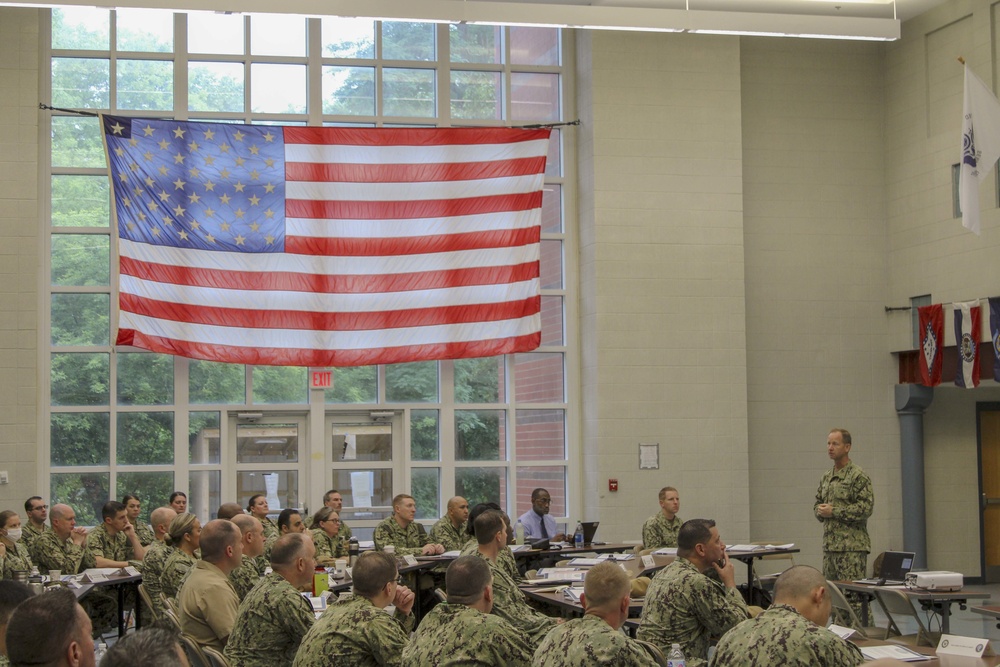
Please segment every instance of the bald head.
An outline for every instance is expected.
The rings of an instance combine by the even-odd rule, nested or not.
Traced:
[[[209,522],[203,527],[200,538],[200,546],[203,560],[215,564],[229,574],[220,564],[232,558],[233,550],[237,550],[241,556],[243,551],[239,547],[241,534],[238,528],[230,521],[216,519]]]
[[[242,513],[232,517],[231,522],[240,530],[243,547],[243,554],[249,557],[255,557],[264,554],[264,547],[263,528],[261,522],[255,517],[251,515]]]
[[[218,510],[217,515],[218,519],[230,520],[239,515],[243,515],[243,508],[238,503],[232,502],[222,503]]]
[[[461,529],[463,525],[468,520],[469,514],[469,505],[467,500],[459,495],[449,500],[447,506],[447,516],[455,528]]]
[[[799,565],[786,569],[776,580],[774,590],[774,603],[793,607],[801,614],[817,625],[825,626],[829,618],[831,604],[825,577],[819,571],[812,567],[804,565]]]
[[[74,514],[74,512],[70,506],[65,504],[56,504],[51,507],[49,514],[50,520],[64,519]]]
[[[154,531],[157,540],[163,540],[168,531],[170,524],[177,516],[176,511],[169,507],[160,507],[152,511],[150,518],[150,522]]]

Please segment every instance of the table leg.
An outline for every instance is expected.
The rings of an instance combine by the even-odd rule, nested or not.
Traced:
[[[140,595],[138,591],[138,584],[133,584],[133,588],[135,592],[134,599],[135,597],[135,629],[138,630],[142,627],[141,620],[141,612],[142,600]]]
[[[123,585],[116,586],[117,591],[118,611],[118,634],[119,638],[124,637],[126,629],[125,618],[125,586]]]

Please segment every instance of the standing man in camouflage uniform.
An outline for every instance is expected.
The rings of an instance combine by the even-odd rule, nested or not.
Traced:
[[[93,529],[87,534],[86,547],[91,553],[98,568],[120,568],[128,566],[130,561],[143,560],[145,551],[131,523],[129,523],[125,506],[117,501],[108,501],[102,508],[103,523]]]
[[[644,549],[659,549],[667,547],[677,548],[677,536],[683,522],[677,515],[679,508],[679,495],[676,488],[668,486],[661,489],[659,493],[659,503],[661,511],[645,521],[642,530]]]
[[[22,542],[31,554],[35,540],[43,534],[48,529],[45,523],[48,513],[48,505],[44,503],[43,499],[38,496],[33,496],[25,501],[24,506],[28,521],[23,527]]]
[[[824,576],[814,568],[800,565],[787,569],[776,580],[774,591],[774,604],[755,618],[743,622],[731,630],[719,641],[713,663],[714,667],[854,667],[864,661],[858,648],[826,629],[831,609],[831,601]]]
[[[241,539],[243,546],[243,553],[240,566],[232,571],[229,575],[229,579],[235,590],[241,603],[265,573],[265,569],[261,567],[259,557],[264,553],[264,540],[262,523],[255,517],[244,514],[235,515],[231,520],[241,531]]]
[[[225,651],[226,656],[233,667],[290,667],[303,638],[316,621],[312,606],[298,591],[311,583],[315,567],[315,550],[310,535],[292,533],[280,537],[272,549],[271,565],[274,571],[258,583],[242,602]]]
[[[160,507],[153,511],[150,516],[155,537],[154,542],[147,548],[143,561],[143,586],[152,602],[154,617],[159,618],[163,613],[163,603],[160,597],[161,588],[160,583],[160,577],[165,569],[166,563],[174,549],[166,543],[165,538],[170,524],[177,515],[171,507]]]
[[[749,617],[749,611],[735,583],[734,566],[727,554],[714,520],[694,519],[684,523],[678,535],[678,554],[676,559],[654,577],[647,591],[638,638],[656,644],[666,656],[673,643],[678,643],[685,655],[688,667],[706,667],[710,637],[719,636]],[[705,574],[712,571],[717,572],[720,581],[716,581]]]
[[[873,511],[874,499],[871,478],[849,458],[852,442],[851,434],[845,429],[836,428],[829,432],[827,446],[829,458],[834,461],[834,467],[826,472],[822,478],[816,496],[813,513],[823,525],[823,575],[831,581],[864,579],[870,546],[870,538],[867,531],[867,521]],[[861,613],[860,603],[855,595],[851,594],[851,601],[857,613]]]
[[[444,552],[444,547],[440,544],[430,542],[422,525],[415,522],[416,507],[415,500],[411,495],[399,494],[393,498],[393,514],[379,523],[374,532],[375,549],[380,551],[387,545],[394,545],[396,555],[436,555]]]
[[[63,574],[76,574],[86,569],[95,567],[93,555],[84,548],[87,535],[86,529],[76,527],[75,511],[69,506],[64,504],[56,504],[51,509],[51,530],[45,532],[35,540],[31,555],[32,561],[43,571],[54,569],[61,570]]]
[[[532,649],[515,628],[501,618],[490,614],[493,604],[492,574],[487,562],[475,556],[463,556],[452,562],[447,568],[446,579],[448,602],[436,606],[421,621],[419,628],[403,653],[403,664],[415,667],[456,667],[460,666],[497,667],[527,667],[531,663]]]
[[[536,667],[576,667],[580,665],[615,665],[619,667],[655,667],[657,663],[641,645],[619,631],[629,616],[631,582],[627,573],[614,562],[605,562],[592,567],[586,576],[581,600],[586,612],[584,617],[571,620],[549,632],[535,652],[532,664]]]
[[[430,541],[441,544],[445,551],[457,551],[461,550],[466,540],[466,528],[469,515],[469,508],[468,501],[464,498],[456,496],[448,501],[446,515],[439,520],[432,528],[430,532]]]
[[[325,667],[329,665],[346,665],[352,667],[398,666],[415,621],[411,611],[415,599],[413,592],[404,586],[397,584],[398,572],[394,558],[380,551],[364,552],[358,559],[352,570],[354,594],[351,598],[343,597],[327,609],[303,639],[293,663],[294,667]],[[391,604],[395,606],[395,616],[390,616],[383,609]]]
[[[133,527],[139,539],[140,543],[143,547],[147,547],[152,544],[156,537],[152,528],[140,520],[141,506],[141,502],[138,497],[132,494],[125,494],[122,499],[122,503],[126,508],[128,520]]]

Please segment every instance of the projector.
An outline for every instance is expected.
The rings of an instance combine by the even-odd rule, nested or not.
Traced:
[[[906,575],[905,582],[907,587],[930,591],[955,591],[960,590],[963,586],[963,574],[949,571],[925,571],[923,572],[911,572]]]

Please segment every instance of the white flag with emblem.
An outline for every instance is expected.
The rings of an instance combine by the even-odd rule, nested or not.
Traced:
[[[978,235],[980,231],[979,183],[987,177],[1000,156],[1000,102],[988,87],[965,65],[965,82],[962,142],[962,155],[960,167],[959,195],[963,226]]]

